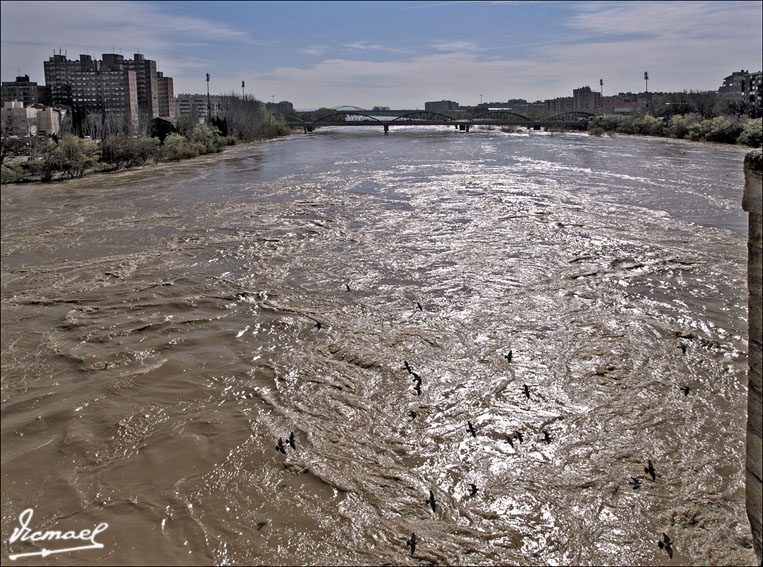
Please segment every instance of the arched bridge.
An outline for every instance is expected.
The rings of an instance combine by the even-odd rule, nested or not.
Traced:
[[[317,128],[325,126],[381,126],[386,134],[391,126],[454,126],[460,130],[468,132],[472,126],[522,126],[537,129],[562,128],[585,129],[591,117],[597,116],[588,112],[575,111],[560,113],[542,118],[533,118],[506,110],[489,110],[474,115],[468,118],[458,118],[438,112],[416,110],[380,111],[345,106],[333,108],[333,113],[310,119],[305,119],[291,116],[285,117],[287,126],[304,128],[305,132],[310,132]]]

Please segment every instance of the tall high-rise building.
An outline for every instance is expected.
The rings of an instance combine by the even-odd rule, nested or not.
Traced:
[[[174,113],[173,105],[167,105],[162,109],[159,101],[160,83],[155,61],[145,59],[142,54],[135,54],[135,59],[127,60],[120,54],[102,54],[102,60],[95,60],[89,55],[80,55],[79,60],[70,60],[59,52],[44,63],[46,85],[50,88],[51,104],[69,106],[74,114],[81,117],[93,113],[104,116],[121,115],[135,127],[142,121],[147,124],[151,119],[162,115],[171,117]],[[172,79],[161,75],[161,82],[165,90],[165,100],[172,100]]]
[[[175,118],[175,106],[173,80],[171,77],[164,77],[163,72],[157,72],[157,88],[158,110],[160,117]]]

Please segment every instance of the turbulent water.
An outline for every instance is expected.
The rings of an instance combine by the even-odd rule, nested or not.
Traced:
[[[2,556],[86,544],[81,541],[9,541],[24,509],[33,509],[30,530],[78,530],[106,523],[97,548],[17,559],[17,564],[755,564],[744,506],[744,438],[746,415],[746,216],[741,209],[743,149],[648,138],[403,128],[389,134],[356,128],[318,131],[180,163],[59,183],[2,187]],[[672,539],[673,559],[657,544],[664,532]],[[651,459],[655,480],[644,470]]]

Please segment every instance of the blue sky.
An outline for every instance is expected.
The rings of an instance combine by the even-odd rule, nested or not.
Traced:
[[[174,79],[175,92],[206,93],[205,73],[211,74],[211,93],[241,93],[241,81],[246,81],[246,93],[266,101],[290,100],[299,109],[344,105],[422,108],[425,101],[447,99],[465,104],[523,98],[531,101],[570,95],[573,88],[588,85],[597,90],[604,79],[604,94],[644,91],[643,72],[649,71],[649,91],[715,90],[733,70],[760,71],[763,49],[763,3],[757,0],[738,2],[461,2],[457,1],[385,2],[36,2],[0,2],[2,81],[12,81],[19,71],[44,84],[43,62],[60,48],[73,60],[83,52],[100,58],[102,53],[117,52],[131,58],[136,51],[157,62],[158,69]]]

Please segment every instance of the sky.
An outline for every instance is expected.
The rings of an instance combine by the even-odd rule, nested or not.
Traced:
[[[128,59],[138,52],[157,62],[157,69],[173,79],[175,93],[206,93],[206,73],[210,73],[210,94],[242,94],[241,81],[245,82],[244,92],[266,102],[288,100],[298,109],[344,106],[418,109],[427,101],[450,100],[466,105],[520,98],[532,101],[572,95],[572,89],[585,86],[598,90],[603,79],[603,95],[645,91],[644,72],[649,72],[648,91],[716,90],[733,70],[761,71],[763,55],[763,3],[758,0],[735,2],[611,2],[429,1],[407,2],[205,2],[29,1],[0,1],[0,48],[2,81],[13,81],[18,73],[44,85],[44,61],[60,50],[73,60],[86,53],[100,59],[103,53],[121,53]]]

